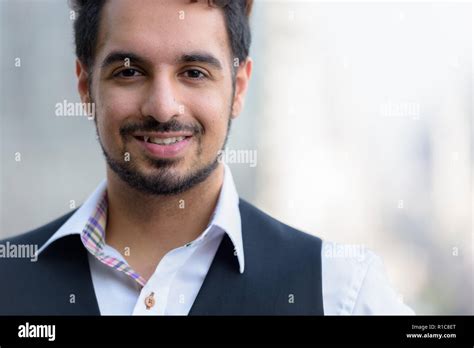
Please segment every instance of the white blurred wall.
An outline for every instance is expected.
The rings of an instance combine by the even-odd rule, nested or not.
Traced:
[[[257,204],[287,222],[329,240],[366,245],[383,257],[393,283],[418,313],[473,313],[472,205],[471,176],[472,160],[472,5],[468,3],[363,3],[267,1],[262,4],[265,19],[262,55],[265,82],[261,92],[264,100],[259,116],[259,163]]]

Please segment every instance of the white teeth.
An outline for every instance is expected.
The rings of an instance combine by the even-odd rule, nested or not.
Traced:
[[[186,138],[183,136],[179,136],[181,137],[162,138],[144,137],[145,141],[148,141],[152,143],[163,145],[169,145],[183,140]]]
[[[144,141],[147,142],[148,142],[149,137],[145,136],[144,137]]]

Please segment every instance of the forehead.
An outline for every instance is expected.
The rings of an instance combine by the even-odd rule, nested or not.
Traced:
[[[230,54],[230,46],[228,41],[224,14],[222,9],[209,7],[206,0],[191,4],[189,0],[108,0],[105,5],[101,14],[99,33],[97,45],[97,57],[106,55],[109,51],[118,50],[131,51],[151,60],[166,63],[175,61],[176,57],[190,51],[206,51],[225,61]]]

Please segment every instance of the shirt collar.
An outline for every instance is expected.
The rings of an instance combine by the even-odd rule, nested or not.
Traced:
[[[49,246],[57,240],[66,236],[76,234],[80,235],[84,228],[88,220],[95,210],[101,199],[106,189],[107,183],[105,179],[97,186],[95,190],[70,218],[47,240],[41,247],[37,252],[37,256],[42,252]]]
[[[239,207],[239,198],[230,168],[224,163],[224,178],[223,183],[215,210],[214,216],[211,221],[211,224],[218,226],[229,236],[234,246],[234,251],[238,259],[240,273],[244,273],[244,255],[241,225],[241,219]]]
[[[224,163],[224,176],[223,183],[212,219],[209,225],[213,225],[218,227],[224,231],[230,238],[234,246],[234,251],[238,259],[240,273],[244,273],[244,256],[241,226],[241,219],[239,207],[239,198],[230,168]],[[105,192],[108,182],[104,179],[95,190],[71,217],[45,242],[37,252],[38,255],[54,242],[63,237],[76,234],[81,235],[89,219],[96,209]]]

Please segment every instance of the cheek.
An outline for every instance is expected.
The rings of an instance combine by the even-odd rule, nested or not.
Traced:
[[[202,142],[203,147],[218,151],[224,140],[226,135],[229,115],[230,113],[230,99],[228,96],[224,97],[223,95],[217,95],[213,96],[202,97],[193,101],[191,113],[203,127],[205,132]]]
[[[139,98],[132,93],[124,93],[124,91],[109,89],[98,94],[97,110],[99,131],[101,132],[102,141],[105,143],[116,143],[121,142],[121,137],[119,131],[120,127],[126,118],[136,114],[138,99]]]

